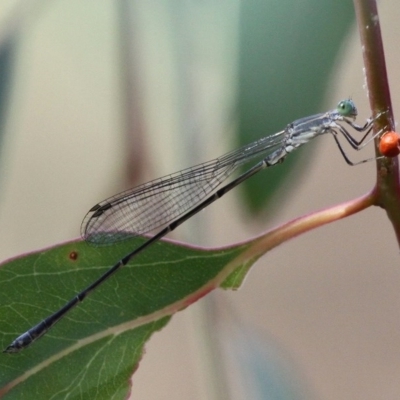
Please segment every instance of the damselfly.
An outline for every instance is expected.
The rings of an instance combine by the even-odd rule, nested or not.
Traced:
[[[312,139],[323,134],[331,133],[346,162],[350,165],[360,164],[372,159],[367,159],[354,163],[348,158],[338,138],[341,134],[354,150],[360,150],[381,132],[376,133],[366,140],[373,127],[373,122],[382,114],[367,120],[363,127],[354,123],[357,113],[356,106],[350,98],[339,102],[337,109],[296,120],[288,125],[284,130],[261,139],[213,160],[152,181],[121,193],[103,201],[91,208],[83,220],[81,234],[89,242],[97,245],[110,244],[126,238],[147,233],[159,228],[160,231],[124,257],[93,283],[78,294],[60,309],[15,339],[3,352],[14,353],[25,348],[48,331],[54,325],[65,316],[68,311],[81,302],[95,289],[119,269],[127,264],[133,257],[170,232],[198,212],[221,197],[239,184],[263,169],[283,162],[287,155]],[[237,168],[256,158],[262,158],[259,162],[222,188],[217,189]],[[360,132],[366,132],[359,142],[349,133],[344,124]]]

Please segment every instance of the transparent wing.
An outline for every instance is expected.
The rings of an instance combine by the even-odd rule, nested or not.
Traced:
[[[202,201],[224,181],[240,166],[257,157],[264,156],[280,146],[284,138],[285,130],[276,134],[268,136],[216,159],[146,183],[111,197],[95,205],[87,214],[82,222],[81,235],[89,242],[97,245],[110,244],[134,236],[146,233],[167,225],[181,215],[187,212]]]

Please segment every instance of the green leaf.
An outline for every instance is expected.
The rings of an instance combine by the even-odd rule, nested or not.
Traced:
[[[144,345],[153,333],[164,327],[175,312],[183,309],[223,283],[225,288],[238,286],[251,264],[259,256],[245,255],[250,243],[216,250],[206,250],[165,242],[157,242],[147,251],[141,253],[130,263],[109,279],[69,313],[44,336],[18,354],[0,354],[0,397],[6,399],[59,399],[70,398],[125,399],[130,391],[129,379],[138,366],[143,353]],[[92,247],[81,241],[68,243],[7,261],[0,270],[0,343],[4,350],[16,337],[55,311],[102,274],[120,258],[143,242],[144,238],[134,238],[109,247]]]
[[[239,144],[246,144],[263,136],[280,131],[289,123],[297,119],[323,111],[322,102],[327,92],[330,75],[335,65],[337,56],[354,20],[354,11],[352,2],[345,1],[297,0],[286,1],[262,0],[249,0],[241,4],[239,85],[238,102],[239,136]],[[266,207],[273,194],[283,185],[288,177],[293,178],[305,168],[299,168],[299,161],[306,162],[306,157],[301,157],[302,153],[309,153],[310,146],[291,155],[283,164],[270,170],[267,178],[261,173],[241,185],[247,204],[254,214]],[[329,106],[330,110],[336,107],[336,103]]]

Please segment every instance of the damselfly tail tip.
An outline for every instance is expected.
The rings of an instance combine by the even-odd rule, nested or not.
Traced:
[[[10,345],[5,348],[2,352],[8,354],[12,354],[17,353],[23,348],[21,347],[15,342],[17,341],[13,341]]]

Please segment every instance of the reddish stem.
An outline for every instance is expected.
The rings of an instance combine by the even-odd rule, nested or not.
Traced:
[[[362,48],[365,68],[366,81],[371,109],[374,115],[383,111],[387,111],[377,122],[375,128],[380,129],[385,128],[385,131],[394,131],[394,120],[392,110],[389,85],[387,77],[387,73],[376,0],[354,0],[354,3]],[[400,192],[398,162],[397,156],[392,158],[384,158],[377,160],[377,181],[374,190],[375,205],[379,205],[386,210],[388,217],[392,223],[400,246]],[[380,138],[376,139],[376,148],[377,156],[381,155],[378,149]]]

